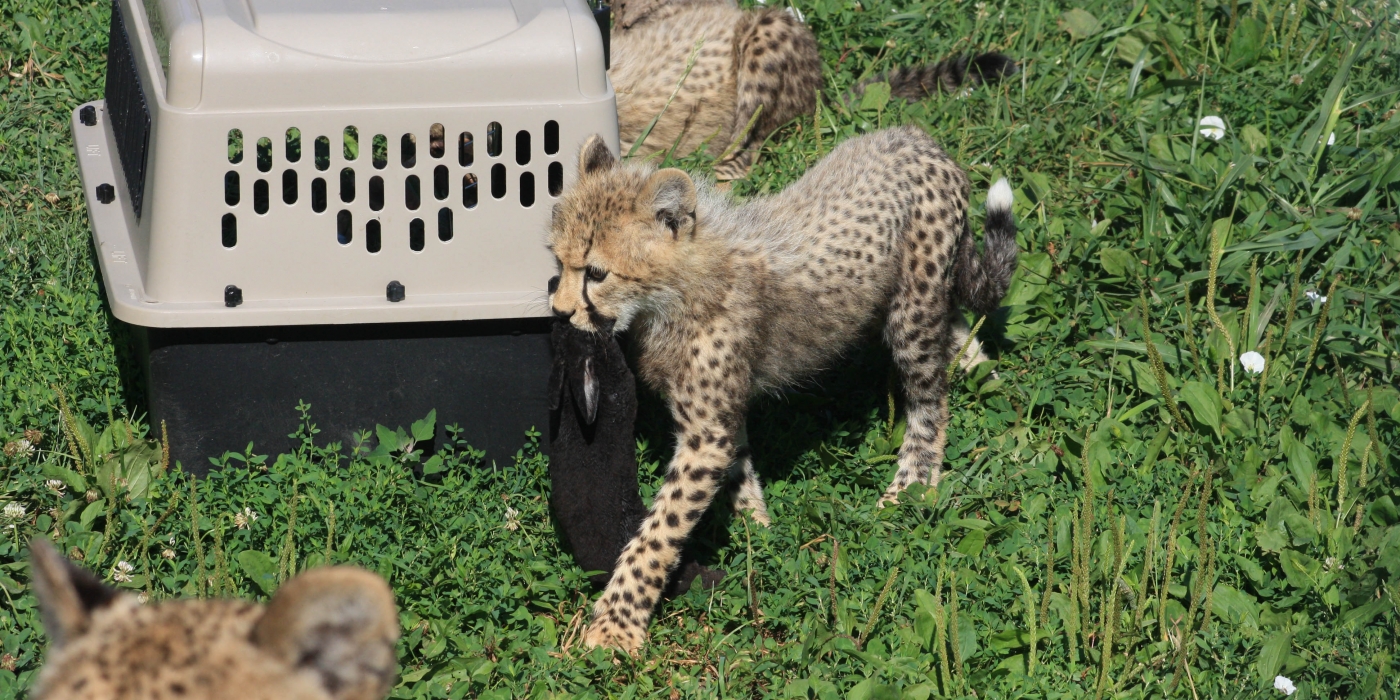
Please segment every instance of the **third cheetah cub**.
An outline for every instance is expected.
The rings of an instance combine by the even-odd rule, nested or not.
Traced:
[[[90,572],[66,560],[44,539],[32,542],[30,571],[49,643],[44,664],[30,697],[36,700],[381,700],[396,682],[396,644],[401,630],[392,592],[380,576],[356,567],[338,566],[307,570],[283,583],[266,607],[242,600],[176,600],[142,605],[137,597],[106,586]]]
[[[947,412],[947,365],[959,349],[954,340],[960,306],[985,314],[995,309],[1006,292],[1017,258],[1011,188],[1002,179],[988,195],[984,252],[979,256],[967,218],[969,183],[963,171],[921,130],[903,126],[847,140],[782,193],[738,204],[681,171],[618,161],[597,136],[581,148],[579,179],[555,207],[548,240],[562,271],[549,285],[552,311],[581,329],[612,333],[631,328],[640,349],[641,377],[665,393],[677,428],[677,446],[663,485],[637,535],[624,549],[586,635],[585,643],[634,650],[641,646],[655,604],[683,543],[718,490],[727,484],[736,491],[735,505],[764,523],[769,518],[743,437],[747,405],[754,394],[784,387],[832,364],[866,327],[880,320],[902,376],[909,426],[899,453],[897,473],[881,501],[890,501],[911,482],[936,483],[943,458]]]

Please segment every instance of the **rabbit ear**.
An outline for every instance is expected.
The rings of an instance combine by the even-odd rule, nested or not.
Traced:
[[[569,381],[571,387],[576,408],[584,425],[593,425],[596,419],[599,405],[599,383],[597,373],[598,359],[596,355],[596,345],[588,342],[586,351],[581,352],[582,358],[576,358],[572,364]]]
[[[583,399],[585,424],[591,425],[595,422],[598,410],[600,389],[593,356],[589,358],[584,362],[583,383]]]

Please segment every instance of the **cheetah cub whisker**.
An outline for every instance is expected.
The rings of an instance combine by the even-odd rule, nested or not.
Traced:
[[[881,321],[901,375],[908,422],[896,473],[881,501],[892,501],[910,483],[936,484],[943,459],[947,416],[947,367],[969,335],[958,310],[987,314],[999,307],[1017,262],[1010,185],[998,181],[987,198],[984,253],[979,254],[967,217],[970,184],[964,172],[921,130],[903,126],[849,139],[783,192],[737,204],[681,170],[618,161],[599,137],[590,138],[579,154],[579,177],[554,208],[548,239],[561,271],[549,284],[552,312],[583,330],[612,333],[630,328],[640,349],[638,364],[642,378],[665,394],[677,428],[677,448],[649,515],[622,553],[585,636],[585,643],[634,650],[642,646],[656,600],[691,530],[721,487],[736,490],[735,505],[765,522],[769,517],[743,434],[750,397],[796,383],[833,364],[867,327]]]

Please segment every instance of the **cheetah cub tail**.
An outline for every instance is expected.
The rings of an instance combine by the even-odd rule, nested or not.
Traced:
[[[965,225],[957,245],[955,274],[956,278],[954,291],[960,305],[982,315],[990,314],[997,309],[1006,293],[1017,264],[1016,225],[1012,211],[1013,193],[1007,179],[1001,178],[993,185],[987,196],[983,253],[978,256],[971,229]]]
[[[851,104],[864,93],[869,85],[881,82],[887,83],[890,87],[892,96],[912,101],[921,100],[939,93],[963,95],[978,85],[995,83],[1018,72],[1019,68],[1013,59],[1001,53],[992,52],[969,56],[956,56],[934,63],[900,67],[860,82],[849,90],[845,96],[845,103]]]

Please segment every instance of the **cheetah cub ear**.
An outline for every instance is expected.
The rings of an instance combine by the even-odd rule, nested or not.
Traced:
[[[31,542],[30,552],[32,584],[39,601],[44,628],[50,643],[51,653],[87,632],[93,612],[110,604],[119,595],[116,590],[105,585],[92,573],[69,562],[45,539],[37,538]]]
[[[252,641],[269,654],[316,677],[329,695],[337,700],[376,700],[388,694],[396,675],[395,645],[400,633],[396,608],[391,591],[378,575],[353,567],[328,567],[310,570],[295,577],[278,590],[252,632]]]
[[[673,240],[693,236],[696,221],[695,216],[697,197],[694,183],[686,172],[673,168],[656,171],[649,179],[638,198],[638,209],[651,209],[657,222],[668,230]]]
[[[613,168],[618,163],[617,159],[610,150],[600,135],[595,135],[589,137],[582,147],[579,154],[579,176],[584,176],[593,174]]]

